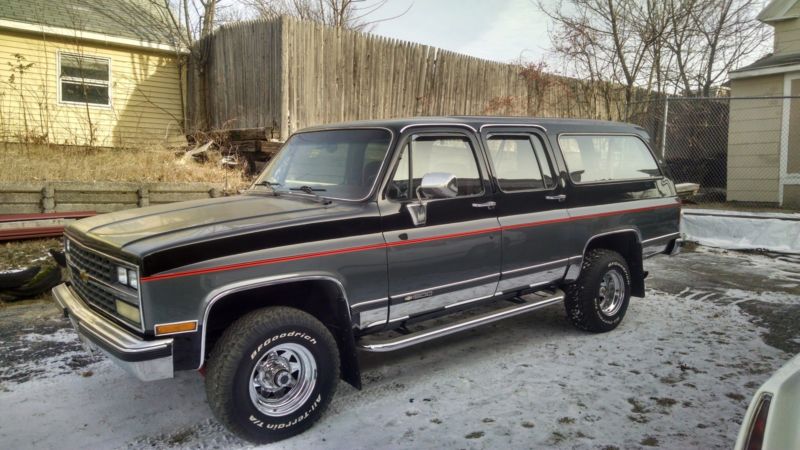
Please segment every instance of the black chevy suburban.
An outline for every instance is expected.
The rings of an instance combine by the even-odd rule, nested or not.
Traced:
[[[361,386],[358,351],[387,352],[562,302],[571,321],[579,328],[594,333],[612,331],[623,319],[631,297],[645,294],[643,259],[656,254],[673,254],[679,250],[680,205],[674,186],[648,146],[648,136],[639,126],[601,121],[486,117],[441,117],[355,122],[305,129],[293,135],[248,191],[236,196],[127,210],[76,221],[64,231],[69,281],[53,289],[54,297],[89,348],[98,348],[141,380],[169,379],[176,370],[199,370],[205,374],[208,401],[216,417],[232,431],[253,442],[269,442],[293,436],[313,426],[331,400],[340,377],[357,388]]]

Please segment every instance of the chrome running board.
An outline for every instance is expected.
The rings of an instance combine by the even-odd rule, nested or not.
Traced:
[[[526,295],[522,298],[523,302],[518,304],[475,317],[470,317],[454,323],[445,324],[382,341],[373,342],[361,340],[357,344],[359,349],[371,352],[388,352],[401,349],[466,330],[529,312],[560,302],[564,299],[564,293],[559,288],[551,291],[540,291],[536,293]]]

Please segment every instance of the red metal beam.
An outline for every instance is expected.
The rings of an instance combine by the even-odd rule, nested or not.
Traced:
[[[64,226],[56,226],[54,227],[38,227],[32,228],[0,230],[0,241],[18,240],[27,239],[51,237],[57,237],[63,235]]]
[[[27,214],[8,214],[0,215],[0,223],[6,223],[8,227],[15,227],[13,228],[4,228],[0,227],[0,241],[4,241],[28,239],[51,237],[58,237],[62,235],[66,223],[73,220],[92,216],[97,213],[93,211],[77,211],[75,212],[41,213]],[[23,227],[21,223],[25,222]]]

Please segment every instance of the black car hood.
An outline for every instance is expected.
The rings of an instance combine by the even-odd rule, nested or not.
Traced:
[[[95,216],[75,222],[67,227],[66,234],[86,244],[116,255],[132,256],[138,259],[175,247],[184,247],[190,244],[276,229],[290,228],[309,223],[336,221],[357,215],[364,208],[362,204],[335,202],[327,205],[294,195],[275,196],[259,194],[251,194],[200,200],[133,209]]]

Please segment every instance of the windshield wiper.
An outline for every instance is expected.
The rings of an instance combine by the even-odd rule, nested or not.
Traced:
[[[273,195],[277,196],[279,193],[277,189],[275,189],[276,187],[281,186],[281,183],[265,180],[255,184],[254,186],[261,186],[268,187]]]
[[[290,191],[300,191],[313,197],[317,201],[324,204],[328,204],[332,202],[330,199],[320,196],[315,192],[323,192],[327,189],[319,188],[314,188],[304,185],[296,188],[290,188]]]
[[[304,185],[297,188],[290,188],[290,190],[296,190],[304,192],[310,194],[316,195],[315,192],[322,192],[326,191],[326,189],[320,188],[312,188],[308,185]]]

